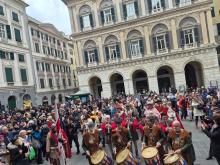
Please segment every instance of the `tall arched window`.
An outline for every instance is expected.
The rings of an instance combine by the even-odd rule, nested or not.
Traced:
[[[118,62],[120,59],[121,58],[120,53],[120,48],[118,40],[116,36],[111,35],[109,36],[105,39],[105,53],[106,61],[109,62]]]
[[[170,47],[170,41],[169,37],[170,39],[170,34],[168,30],[167,26],[166,26],[162,24],[160,24],[156,25],[152,30],[152,32],[153,38],[152,36],[153,45],[153,49],[156,54],[160,54],[167,53],[169,51]]]
[[[129,20],[137,18],[139,15],[139,6],[138,1],[126,1],[124,2],[123,3],[123,12],[124,20]]]
[[[129,32],[127,36],[127,48],[129,56],[129,57],[133,59],[140,58],[144,55],[144,40],[141,33],[140,32],[136,30],[133,30]]]
[[[92,66],[97,65],[99,61],[98,54],[98,50],[95,42],[91,40],[88,40],[84,45],[84,54],[85,64],[89,65],[87,66]]]
[[[85,5],[81,7],[79,11],[80,26],[81,30],[81,31],[90,30],[94,27],[93,17],[92,12],[90,6],[86,5]]]
[[[116,21],[115,12],[115,11],[112,0],[103,0],[100,5],[100,13],[101,21],[102,25],[107,25],[112,24]]]
[[[199,34],[200,26],[199,27],[195,19],[190,17],[186,17],[188,18],[185,18],[180,22],[179,27],[180,42],[180,46],[184,48],[189,48],[198,46],[198,45],[200,42]]]
[[[165,0],[147,0],[148,5],[148,9],[150,13],[156,13],[164,11],[166,7],[165,2]]]

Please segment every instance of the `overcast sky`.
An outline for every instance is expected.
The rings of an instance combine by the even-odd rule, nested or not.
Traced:
[[[60,0],[24,0],[28,5],[29,3],[29,7],[27,7],[27,14],[40,21],[44,23],[52,23],[59,31],[63,31],[64,33],[68,35],[71,34],[71,28],[70,23],[68,10],[64,3]]]

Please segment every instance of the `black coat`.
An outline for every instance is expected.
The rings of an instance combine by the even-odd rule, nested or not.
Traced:
[[[211,142],[212,151],[211,151],[214,157],[220,158],[220,126],[217,126],[216,128],[209,130],[211,131],[207,130],[204,130],[205,134],[210,138]]]

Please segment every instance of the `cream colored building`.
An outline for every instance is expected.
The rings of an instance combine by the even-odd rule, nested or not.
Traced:
[[[28,24],[30,39],[31,49],[33,58],[33,62],[34,74],[36,85],[36,101],[37,105],[48,104],[54,104],[56,99],[61,103],[65,101],[65,97],[73,93],[74,89],[72,78],[72,73],[70,66],[71,64],[70,59],[69,44],[68,44],[70,40],[61,32],[56,29],[52,24],[46,23],[42,23],[38,21],[33,18],[29,17]]]
[[[119,92],[124,92],[127,94],[131,94],[147,90],[160,91],[166,91],[171,87],[182,88],[186,88],[186,86],[199,87],[203,85],[207,87],[216,82],[220,82],[219,71],[216,50],[216,46],[212,22],[211,8],[212,4],[212,0],[114,0],[62,0],[68,6],[70,17],[75,54],[77,54],[77,67],[80,90],[89,91],[96,97],[108,97]]]
[[[70,57],[71,65],[72,77],[73,87],[75,88],[74,91],[75,92],[77,92],[79,89],[78,79],[77,72],[76,59],[76,55],[74,54],[75,50],[74,52],[74,47],[72,43],[72,41],[71,41],[67,44],[69,45],[69,49]]]
[[[218,58],[219,64],[220,66],[220,1],[218,0],[213,0],[213,4],[211,12],[212,13],[213,21],[214,33],[217,44],[218,44],[217,49]]]
[[[0,101],[2,106],[3,106],[1,110],[6,109],[13,109],[16,107],[23,110],[23,100],[31,100],[34,104],[35,97],[34,86],[33,73],[31,59],[31,54],[29,48],[29,40],[27,24],[27,17],[25,9],[28,5],[21,0],[0,0]]]

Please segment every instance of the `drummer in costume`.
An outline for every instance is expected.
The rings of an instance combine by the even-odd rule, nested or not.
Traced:
[[[104,152],[104,151],[100,149],[102,146],[102,144],[100,142],[100,138],[99,131],[95,126],[95,124],[91,121],[89,121],[88,124],[88,128],[83,134],[83,142],[82,146],[83,148],[86,152],[87,158],[89,162],[90,165],[96,165],[94,164],[105,165],[111,165],[112,163],[112,162],[111,158],[107,157],[107,156]],[[103,156],[100,161],[96,161],[101,157]],[[102,155],[99,155],[100,154]],[[95,162],[97,163],[94,163]]]
[[[106,143],[107,144],[111,152],[113,158],[114,155],[113,153],[112,140],[112,132],[113,134],[117,126],[115,122],[113,121],[111,121],[111,119],[109,115],[106,115],[104,121],[101,123],[100,128],[102,129],[103,137],[104,135],[103,142],[103,146],[104,148]]]
[[[169,130],[168,137],[167,145],[168,145],[170,155],[171,154],[176,154],[180,155],[184,158],[188,165],[193,165],[193,163],[195,160],[195,154],[193,144],[192,145],[191,133],[183,129],[181,129],[181,124],[178,122],[180,121],[174,121],[173,124],[173,128]]]
[[[133,155],[130,151],[129,149],[131,145],[131,143],[128,129],[124,127],[121,126],[121,121],[123,121],[119,118],[118,117],[116,121],[117,127],[115,132],[112,136],[112,140],[114,147],[113,151],[114,151],[115,156],[116,160],[116,163],[119,165],[129,164],[130,165],[137,165],[137,159],[136,161]]]
[[[144,137],[142,145],[142,149],[144,149],[146,147],[156,147],[159,153],[159,160],[155,160],[154,164],[155,163],[160,164],[160,162],[163,162],[163,157],[165,153],[163,147],[163,143],[165,139],[165,135],[161,129],[160,126],[155,124],[155,122],[157,118],[156,116],[149,116],[147,119],[147,123],[144,127]],[[148,162],[149,163],[146,162],[147,165],[150,164],[148,165],[152,164]]]
[[[122,126],[128,129],[129,135],[132,143],[131,146],[131,153],[132,151],[132,144],[134,144],[135,152],[136,156],[138,156],[138,149],[137,142],[139,138],[138,135],[137,131],[138,125],[138,121],[136,117],[132,116],[133,111],[132,113],[131,109],[129,112],[128,110],[128,114],[126,119],[122,121]]]

